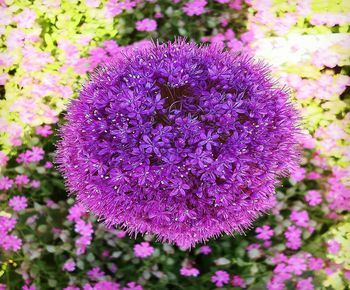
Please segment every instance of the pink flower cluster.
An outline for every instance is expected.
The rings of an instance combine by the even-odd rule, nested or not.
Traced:
[[[267,287],[270,290],[285,290],[285,282],[295,276],[297,282],[295,286],[297,290],[312,290],[314,289],[312,276],[304,279],[298,278],[304,273],[309,270],[315,270],[319,266],[323,267],[323,262],[321,259],[312,257],[309,253],[301,253],[288,257],[282,253],[276,254],[272,260],[275,265],[276,265],[273,271],[273,275],[272,279],[268,282]]]
[[[76,249],[76,255],[80,255],[84,254],[88,246],[90,245],[92,238],[93,231],[93,227],[91,222],[87,222],[81,219],[81,218],[84,214],[86,212],[83,207],[79,204],[75,204],[69,209],[68,220],[75,222],[75,229],[74,227],[75,232],[79,234],[81,236],[80,237],[76,239],[75,243]]]
[[[9,234],[9,232],[13,230],[16,224],[16,220],[17,219],[4,216],[0,216],[0,237],[1,235],[0,243],[0,247],[7,251],[11,250],[12,251],[17,251],[21,248],[22,242],[21,238],[20,240],[16,235]]]
[[[33,146],[32,148],[18,155],[17,160],[16,158],[17,163],[29,164],[33,162],[37,162],[42,160],[45,152],[44,151],[43,149],[39,147]]]

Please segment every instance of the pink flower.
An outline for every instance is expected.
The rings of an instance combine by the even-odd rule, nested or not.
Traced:
[[[49,161],[47,161],[44,166],[45,169],[49,169],[53,167],[53,164]]]
[[[40,181],[36,180],[32,180],[30,184],[32,188],[39,188],[41,184]]]
[[[14,19],[17,23],[17,26],[20,28],[32,28],[37,17],[36,13],[33,10],[26,8],[19,14],[14,17]]]
[[[69,213],[67,217],[68,219],[68,220],[77,222],[78,221],[80,220],[81,216],[83,216],[86,212],[86,210],[78,203],[76,203],[76,204],[69,208],[68,213]]]
[[[97,279],[102,277],[106,274],[102,271],[101,271],[100,267],[95,267],[93,268],[87,272],[88,275],[90,279]]]
[[[143,242],[140,244],[136,244],[134,247],[134,255],[137,257],[144,258],[152,255],[154,251],[154,248],[147,242]]]
[[[326,49],[320,49],[315,52],[313,56],[312,63],[317,67],[321,68],[324,66],[331,68],[334,68],[338,63],[340,59],[339,58],[338,54],[334,52],[332,52]]]
[[[226,284],[229,283],[230,276],[229,275],[226,271],[218,270],[220,271],[216,271],[214,275],[211,277],[211,281],[218,287],[223,287],[225,283]]]
[[[12,187],[14,182],[9,177],[5,176],[1,176],[0,179],[0,190],[8,190]]]
[[[335,240],[331,240],[327,242],[327,248],[329,253],[335,255],[339,252],[340,248],[340,244]]]
[[[109,251],[105,249],[106,250],[103,250],[101,255],[103,256],[101,257],[107,257],[111,254],[110,253]]]
[[[309,217],[307,211],[300,211],[300,212],[293,210],[290,216],[291,221],[292,221],[297,225],[301,227],[308,227],[309,225]]]
[[[211,253],[212,251],[210,247],[206,245],[202,246],[199,250],[199,254],[200,253],[204,255],[207,255]]]
[[[306,203],[307,201],[310,206],[315,206],[321,203],[322,201],[322,199],[320,193],[316,190],[309,190],[305,196]]]
[[[99,281],[93,286],[95,287],[88,288],[90,287],[85,287],[85,284],[83,289],[86,290],[118,290],[120,289],[120,285],[118,283],[110,281]]]
[[[26,208],[27,206],[27,198],[22,196],[15,196],[9,200],[9,206],[15,211],[20,211]]]
[[[197,277],[199,274],[200,273],[198,269],[193,267],[185,267],[187,266],[180,268],[180,274],[183,276],[191,277],[189,276]]]
[[[77,220],[75,227],[75,232],[78,233],[83,236],[91,236],[93,232],[93,228],[91,223],[88,223],[82,220]]]
[[[324,264],[323,259],[319,258],[311,257],[309,260],[309,266],[310,270],[317,271],[317,270],[321,270],[323,268]]]
[[[199,15],[203,14],[206,10],[205,7],[207,3],[207,1],[205,0],[191,0],[184,5],[182,9],[188,16]]]
[[[7,162],[9,159],[7,155],[1,151],[0,152],[0,167],[6,166]]]
[[[260,227],[256,228],[256,233],[257,233],[256,237],[259,239],[267,241],[268,240],[274,235],[274,231],[267,225],[262,226],[264,227]]]
[[[289,273],[293,273],[296,275],[301,275],[305,270],[306,272],[307,266],[304,258],[299,256],[293,256],[289,258],[288,263],[287,269]]]
[[[62,269],[63,270],[70,272],[74,271],[76,266],[76,265],[73,259],[70,259],[66,261],[63,266]]]
[[[283,253],[276,253],[274,257],[272,257],[272,261],[274,264],[278,264],[282,262],[286,262],[287,260],[286,254],[285,256]]]
[[[290,178],[295,182],[297,182],[301,181],[305,178],[305,174],[306,172],[304,168],[300,167],[298,168],[296,168],[291,174]]]
[[[298,290],[313,290],[314,288],[314,287],[312,283],[313,280],[312,277],[307,277],[309,278],[299,280],[297,283],[296,288]]]
[[[246,286],[246,284],[244,280],[238,275],[234,275],[231,282],[234,287],[238,287],[245,288]]]
[[[23,175],[17,175],[15,179],[15,181],[16,185],[21,186],[21,185],[25,185],[29,183],[29,179],[27,175],[21,174]]]
[[[3,250],[9,251],[7,250],[17,251],[21,248],[22,242],[23,241],[16,236],[14,235],[4,235],[0,241],[0,245],[5,249]]]
[[[147,18],[144,19],[136,22],[136,30],[141,31],[146,31],[148,32],[156,30],[157,26],[157,22],[154,20]]]
[[[308,179],[312,180],[316,180],[320,178],[322,176],[318,173],[313,171],[309,173],[307,177]]]
[[[45,126],[40,126],[36,128],[36,134],[41,135],[39,136],[47,137],[53,133],[51,129],[51,126],[47,125],[43,125]]]
[[[289,226],[284,234],[287,240],[286,246],[291,249],[294,250],[296,250],[300,248],[301,244],[301,230],[292,225],[293,226]]]
[[[137,284],[134,282],[130,282],[125,286],[127,287],[123,287],[122,290],[143,290],[143,287],[142,286]]]

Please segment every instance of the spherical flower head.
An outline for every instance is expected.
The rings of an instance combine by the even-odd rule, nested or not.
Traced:
[[[140,244],[136,244],[134,247],[134,254],[136,257],[145,258],[151,256],[154,252],[154,248],[147,242],[143,242]]]
[[[298,114],[289,101],[288,93],[276,85],[269,75],[269,70],[265,65],[242,54],[224,51],[214,46],[200,46],[179,40],[173,43],[156,44],[117,55],[113,61],[106,63],[92,74],[91,79],[83,86],[78,99],[73,101],[68,110],[66,123],[61,130],[62,139],[58,146],[57,162],[71,192],[76,194],[78,202],[105,221],[107,226],[119,224],[131,233],[154,233],[163,241],[174,242],[182,247],[189,247],[200,241],[225,233],[243,232],[255,219],[274,205],[274,188],[279,178],[295,167],[298,157]]]

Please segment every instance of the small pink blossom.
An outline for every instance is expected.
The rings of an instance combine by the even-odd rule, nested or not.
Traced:
[[[21,174],[23,175],[17,175],[15,179],[15,184],[19,186],[28,184],[30,180],[29,179],[27,175]]]
[[[15,211],[20,211],[26,208],[27,206],[27,198],[22,196],[13,196],[9,201],[9,206]]]
[[[65,271],[71,272],[75,270],[76,265],[73,259],[70,259],[66,261],[63,266],[62,269]]]
[[[340,248],[340,244],[335,240],[331,240],[327,242],[327,248],[329,253],[335,255],[339,252]]]
[[[205,6],[207,5],[207,1],[205,0],[191,0],[184,5],[182,9],[188,16],[200,15],[206,12]]]
[[[320,174],[314,171],[310,172],[307,177],[307,178],[311,180],[316,180],[320,178],[321,176]]]
[[[205,245],[201,247],[200,246],[199,253],[200,253],[204,255],[207,255],[211,253],[212,251],[212,250],[209,246]]]
[[[214,275],[211,277],[211,281],[218,287],[223,287],[224,285],[229,283],[230,278],[229,274],[225,271],[219,270],[220,271],[216,271]]]
[[[310,263],[308,264],[310,269],[314,271],[316,271],[320,270],[324,267],[324,263],[323,259],[319,258],[311,257],[308,262]]]
[[[311,206],[315,206],[320,204],[322,201],[321,195],[320,195],[319,191],[315,190],[309,190],[305,196],[305,199],[307,203]]]
[[[12,187],[14,182],[9,177],[5,176],[1,176],[0,179],[0,190],[8,190]]]
[[[145,31],[150,32],[156,30],[157,26],[157,22],[154,20],[147,18],[144,19],[136,22],[136,30],[141,31]]]
[[[290,216],[291,221],[292,221],[297,225],[301,227],[308,227],[309,225],[309,217],[308,212],[304,210],[305,211],[297,211],[293,210]]]
[[[102,277],[106,274],[99,268],[101,267],[95,267],[93,268],[87,272],[88,275],[90,279],[97,279]]]
[[[134,282],[130,282],[125,286],[127,287],[123,287],[122,290],[143,290],[143,287]],[[113,290],[112,288],[111,290]]]
[[[256,237],[259,239],[266,241],[272,239],[270,238],[274,235],[274,231],[267,225],[262,226],[264,227],[260,227],[256,228],[256,233],[257,233]]]
[[[41,184],[40,181],[36,180],[32,180],[30,184],[32,188],[39,188]]]
[[[51,126],[47,125],[43,125],[45,126],[40,126],[36,128],[36,134],[41,135],[39,136],[47,137],[53,133],[51,129]]]
[[[47,161],[44,166],[45,169],[49,169],[53,167],[53,164],[49,161]]]
[[[313,290],[314,288],[314,287],[312,283],[313,280],[312,277],[307,277],[309,278],[302,279],[297,282],[296,289],[299,290]]]
[[[245,288],[246,286],[246,284],[244,280],[238,275],[234,275],[232,278],[232,286],[237,287]]]
[[[26,8],[19,14],[14,17],[15,22],[17,22],[17,26],[21,28],[32,28],[37,17],[36,13],[33,10]]]
[[[136,244],[134,247],[134,254],[136,257],[145,258],[151,256],[154,252],[154,248],[147,242],[143,242],[140,244]]]
[[[6,165],[9,159],[9,158],[4,152],[0,151],[0,167],[2,167]]]
[[[288,263],[287,269],[289,273],[292,273],[296,275],[300,275],[305,271],[307,270],[307,266],[303,257],[299,256],[293,256],[289,258]]]
[[[297,168],[292,172],[290,177],[294,182],[298,182],[302,181],[305,177],[306,170],[304,168],[300,167],[298,168]]]
[[[200,273],[198,269],[193,267],[183,267],[180,270],[180,274],[183,276],[191,277],[189,276],[197,277],[199,274]]]
[[[296,227],[293,225],[291,226],[289,226],[284,234],[287,240],[286,245],[289,248],[293,250],[296,250],[300,248],[301,246],[301,230]]]
[[[82,216],[86,213],[86,210],[78,203],[76,203],[76,204],[69,208],[68,213],[68,217],[67,215],[68,220],[77,222],[78,221],[79,221]]]

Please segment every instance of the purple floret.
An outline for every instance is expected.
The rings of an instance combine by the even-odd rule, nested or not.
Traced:
[[[295,166],[298,159],[298,113],[289,101],[288,93],[279,87],[271,80],[268,69],[264,64],[255,62],[245,55],[226,52],[214,47],[202,46],[179,40],[173,43],[158,44],[116,56],[113,62],[102,65],[82,88],[79,98],[70,104],[66,118],[67,123],[62,127],[57,159],[69,189],[86,208],[104,220],[107,226],[119,224],[131,233],[153,233],[162,241],[174,242],[183,247],[188,247],[211,237],[243,231],[260,215],[272,207],[274,200],[274,189],[280,176],[287,174]]]

